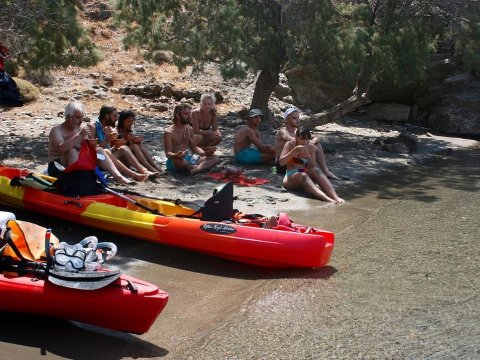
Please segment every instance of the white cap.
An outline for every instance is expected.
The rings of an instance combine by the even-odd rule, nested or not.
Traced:
[[[284,113],[284,119],[288,119],[287,118],[291,113],[296,112],[300,112],[300,110],[295,107],[291,107],[287,109],[286,109]]]

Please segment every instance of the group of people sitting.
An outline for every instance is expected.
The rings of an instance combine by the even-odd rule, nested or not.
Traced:
[[[343,199],[338,196],[329,179],[340,180],[328,169],[324,153],[318,137],[313,137],[309,129],[300,127],[300,111],[294,107],[290,107],[284,113],[285,126],[278,130],[275,139],[275,145],[264,144],[261,139],[261,134],[258,128],[263,118],[263,112],[259,109],[253,109],[249,111],[247,125],[242,128],[234,135],[234,149],[236,161],[242,164],[266,164],[275,163],[278,174],[284,175],[283,184],[286,189],[303,189],[320,200],[338,204],[344,203]]]
[[[164,172],[151,155],[143,143],[143,138],[134,134],[133,129],[135,114],[130,110],[118,111],[116,107],[109,105],[102,105],[96,123],[84,123],[85,107],[81,102],[70,102],[65,109],[63,123],[52,128],[49,135],[48,156],[48,174],[55,177],[59,176],[59,167],[66,167],[77,161],[82,141],[87,141],[94,145],[97,153],[97,166],[110,174],[118,183],[128,184],[159,176]],[[249,110],[247,124],[236,132],[234,138],[234,151],[236,161],[241,164],[276,164],[278,174],[284,175],[283,184],[286,189],[303,189],[321,200],[336,203],[345,202],[336,193],[329,179],[339,179],[328,170],[323,151],[318,138],[314,138],[308,129],[300,128],[300,111],[295,108],[290,108],[285,111],[285,127],[278,130],[274,145],[263,144],[258,127],[264,116],[260,109]],[[215,154],[216,147],[223,139],[218,127],[214,94],[207,93],[202,95],[199,108],[194,110],[186,103],[181,103],[175,107],[171,125],[164,131],[164,146],[167,170],[192,175],[209,170],[221,162],[220,158]]]

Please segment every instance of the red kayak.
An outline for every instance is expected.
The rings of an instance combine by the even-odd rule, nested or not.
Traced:
[[[91,236],[74,245],[61,242],[49,230],[33,223],[16,220],[14,214],[0,211],[0,311],[34,314],[82,322],[110,329],[138,334],[147,332],[163,309],[168,301],[168,294],[164,292],[154,285],[127,275],[121,274],[119,270],[110,270],[102,266],[104,260],[102,255],[107,254],[106,259],[110,259],[116,252],[116,246],[111,243],[98,243],[98,238]]]
[[[189,249],[241,262],[275,268],[318,268],[326,265],[331,257],[334,245],[334,234],[329,231],[289,222],[271,224],[266,217],[234,213],[233,206],[233,183],[228,183],[220,189],[199,208],[188,202],[154,198],[150,196],[113,193],[76,197],[68,197],[56,191],[46,191],[29,186],[16,184],[15,179],[30,176],[28,171],[0,165],[0,202],[8,206],[21,208],[29,210],[132,237]]]
[[[101,289],[91,291],[71,289],[52,284],[48,281],[29,276],[10,276],[0,272],[0,311],[35,314],[77,321],[115,330],[138,334],[142,334],[148,331],[165,306],[168,300],[168,295],[156,286],[124,274],[113,283]]]

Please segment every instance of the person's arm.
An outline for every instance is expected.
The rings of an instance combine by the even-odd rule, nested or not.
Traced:
[[[168,159],[183,159],[184,153],[186,152],[181,151],[177,152],[173,152],[173,135],[170,131],[166,130],[164,134],[164,148],[165,154]]]
[[[52,142],[53,148],[57,148],[60,153],[63,154],[82,142],[83,139],[88,136],[88,130],[86,126],[82,126],[72,137],[66,140],[62,137],[61,130],[57,127],[52,129],[50,136],[50,141]]]
[[[218,135],[220,135],[220,132],[218,128],[217,112],[216,108],[212,108],[212,116],[211,127],[212,131]]]
[[[298,155],[306,150],[304,145],[295,145],[295,142],[291,141],[288,141],[285,145],[279,158],[279,163],[281,166],[285,166],[292,157],[298,156]]]
[[[193,111],[191,114],[191,123],[193,130],[195,134],[201,134],[200,131],[198,120],[198,115],[197,111]]]
[[[132,132],[130,132],[126,131],[124,137],[126,145],[128,146],[134,143],[134,137]]]
[[[308,163],[308,167],[309,169],[317,167],[320,167],[318,162],[317,159],[316,153],[317,151],[316,146],[310,143],[308,146],[308,156],[309,154]]]
[[[213,152],[208,152],[196,145],[196,144],[193,139],[194,139],[193,134],[190,130],[190,129],[187,124],[185,131],[186,130],[188,141],[188,145],[193,154],[194,153],[195,153],[201,156],[209,156],[213,154]]]
[[[249,141],[253,144],[263,153],[274,153],[274,149],[272,145],[269,145],[263,144],[261,140],[252,129],[248,129],[247,136]]]

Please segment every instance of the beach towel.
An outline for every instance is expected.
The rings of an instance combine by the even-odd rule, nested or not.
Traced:
[[[271,181],[268,179],[254,177],[250,177],[245,175],[229,175],[224,172],[219,172],[217,173],[209,173],[208,176],[213,179],[225,182],[232,181],[235,185],[251,186],[255,186],[265,184]]]

